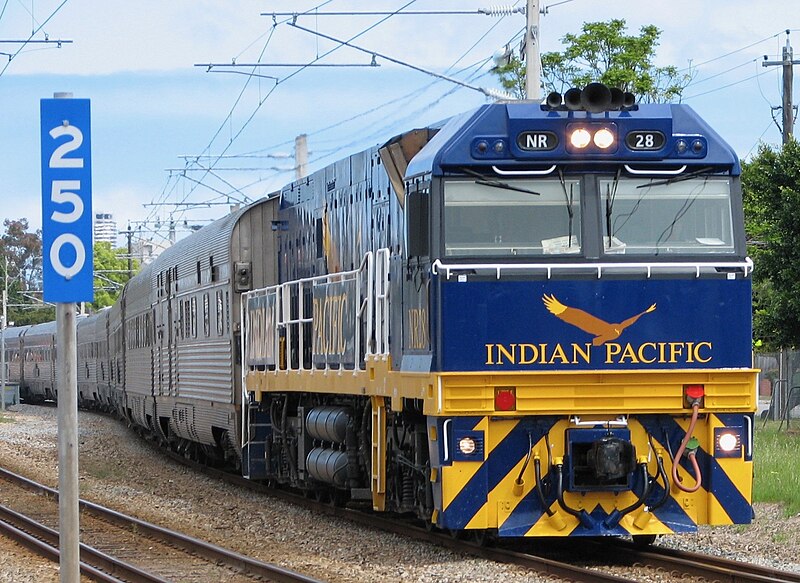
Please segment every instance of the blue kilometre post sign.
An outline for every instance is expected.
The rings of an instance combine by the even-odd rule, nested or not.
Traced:
[[[77,380],[77,341],[76,302],[93,302],[93,276],[91,179],[90,103],[88,99],[72,99],[72,94],[56,93],[53,99],[41,99],[41,152],[42,180],[43,280],[44,300],[56,303],[57,332],[56,336],[58,413],[59,486],[59,583],[80,583],[80,557]]]
[[[51,302],[90,302],[94,301],[93,286],[91,149],[90,130],[90,101],[86,99],[41,99],[41,138],[43,254],[43,278],[44,300]]]

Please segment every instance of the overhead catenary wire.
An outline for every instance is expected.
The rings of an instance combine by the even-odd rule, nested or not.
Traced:
[[[689,71],[693,68],[697,68],[716,61],[720,60],[748,49],[773,39],[784,33],[784,30],[764,38],[724,54],[693,65],[689,67],[677,70],[681,73]]]
[[[403,11],[399,13],[388,11],[350,11],[298,13],[294,12],[271,12],[261,13],[261,16],[284,17],[290,17],[294,20],[301,16],[366,16],[423,15],[427,16],[434,15],[478,15],[497,16],[506,15],[514,13],[524,13],[524,7],[518,8],[500,6],[487,9],[467,10],[438,10],[416,11]]]
[[[749,157],[755,148],[760,144],[762,139],[772,126],[774,121],[774,119],[769,122],[767,126],[764,130],[756,140],[743,158],[745,160]]]
[[[765,70],[765,71],[757,73],[751,76],[745,78],[707,91],[684,97],[683,96],[683,100],[687,100],[692,99],[726,89],[740,84],[746,82],[764,75],[768,74],[770,72]]]
[[[687,88],[692,87],[709,81],[734,71],[752,64],[754,62],[760,61],[760,58],[755,58],[747,61],[734,66],[718,73],[697,80],[693,80],[685,86]]]
[[[235,142],[237,137],[240,135],[242,131],[250,121],[252,119],[252,115],[242,126],[240,130],[233,135],[233,132],[230,140],[224,151],[228,152],[231,144]],[[183,196],[183,200],[186,200],[202,183],[203,185],[207,176],[211,176],[213,174],[209,174],[201,177],[198,181],[200,184],[193,185],[189,191]],[[441,100],[457,91],[458,87],[451,89],[446,92],[441,96],[432,102],[436,103]],[[472,50],[479,44],[481,39],[474,43],[472,47],[465,52],[456,62],[453,66],[457,63]],[[489,59],[484,59],[479,65],[479,69],[475,71],[472,75],[475,76],[480,73],[480,68],[484,67],[489,61]],[[288,77],[277,82],[276,86],[283,83],[287,81],[293,76],[299,73],[302,69],[294,72]],[[259,106],[255,109],[259,109],[266,99],[267,98],[259,99]],[[394,15],[402,12],[405,7],[391,13],[389,15]],[[216,135],[211,141],[206,149],[207,152],[210,148],[211,144],[216,140]],[[232,118],[230,114],[226,118],[226,123],[231,123]],[[261,182],[268,178],[262,178],[254,182],[254,184]],[[334,51],[330,51],[324,55],[317,56],[318,58],[322,58]],[[364,112],[356,116],[353,116],[353,118],[357,118],[362,116]],[[213,167],[216,162],[209,164],[209,168]],[[492,30],[486,32],[481,38],[483,38]],[[372,56],[373,51],[365,51]],[[337,124],[332,125],[339,125],[345,122],[337,122]],[[172,191],[174,193],[175,187],[173,183]],[[362,31],[358,36],[365,33],[367,31]],[[435,82],[426,87],[434,86]],[[253,75],[248,75],[248,81],[252,76]],[[480,91],[485,95],[488,94],[484,91]],[[341,48],[341,45],[338,45],[334,50],[337,48]],[[272,93],[272,89],[271,89],[267,97]],[[372,26],[376,26],[381,23],[379,22]],[[232,109],[235,109],[237,104],[236,103]],[[365,137],[361,136],[362,142]],[[484,73],[481,75],[485,75],[488,73]],[[414,115],[413,111],[410,115]],[[317,60],[316,58],[312,63]],[[446,79],[449,81],[452,79]],[[204,169],[202,172],[206,172]],[[466,85],[469,86],[468,82]],[[410,5],[410,3],[405,6]],[[377,107],[373,109],[378,109]],[[395,121],[394,123],[399,123]],[[519,1],[516,3],[519,4]],[[316,159],[320,159],[319,157]],[[274,31],[274,26],[273,29]],[[262,53],[263,55],[263,50]],[[458,81],[460,80],[455,80]],[[264,150],[259,150],[262,151]]]
[[[8,60],[5,65],[0,71],[0,78],[3,75],[13,61],[34,37],[63,7],[69,0],[63,0],[38,27],[33,29],[29,37],[20,46],[15,53],[8,56]]]
[[[431,107],[463,87],[456,86],[434,100],[415,111],[410,112],[401,119],[393,121],[376,130],[368,136],[361,135],[358,140],[345,145],[340,145],[335,149],[323,151],[311,160],[315,163],[330,157],[335,153],[340,153],[342,148],[346,148],[372,140],[372,136],[380,137],[391,131],[389,128],[395,127],[409,118],[415,118]],[[443,81],[436,79],[431,83],[393,100],[379,105],[373,108],[310,133],[307,135],[316,135],[389,106],[413,99],[431,87]],[[484,58],[476,63],[462,68],[458,73],[472,69],[476,70],[469,75],[468,80],[485,76],[488,72],[480,70],[490,62],[492,58]],[[501,22],[496,22],[469,48],[446,69],[448,73],[486,37]],[[293,170],[288,169],[281,171],[276,171],[275,175],[260,178],[250,184],[255,184],[275,178]],[[278,144],[254,151],[248,154],[242,154],[242,156],[252,155],[253,153],[262,152],[291,143],[292,139]],[[524,33],[524,28],[514,36],[508,43],[512,43]],[[523,0],[517,0],[517,5]],[[398,106],[398,110],[405,109]]]
[[[292,23],[290,25],[298,29],[321,37],[365,53],[373,55],[391,62],[423,73],[464,87],[482,93],[487,96],[491,97],[496,96],[490,90],[472,85],[455,78],[440,74],[378,52],[358,46],[349,41],[342,40]]]
[[[304,66],[278,82],[258,104],[251,114],[238,131],[229,141],[221,153],[225,154],[238,136],[240,136],[278,85],[292,78],[306,68]],[[250,77],[246,82],[228,116],[212,138],[208,145],[203,151],[208,151],[216,138],[225,126],[226,122],[231,118],[233,111],[240,100],[249,83]],[[392,17],[386,16],[349,39],[351,41],[365,34]],[[198,186],[206,186],[203,182],[204,175],[190,190],[182,199],[184,202],[195,191]],[[260,61],[269,45],[270,40],[277,24],[274,24],[271,33],[264,46],[258,60]],[[338,46],[315,58],[311,63],[315,62],[338,50],[342,46]],[[418,0],[410,0],[395,12],[400,12]],[[328,4],[334,0],[328,0],[317,7],[318,8]],[[212,162],[209,167],[213,167],[217,162]]]

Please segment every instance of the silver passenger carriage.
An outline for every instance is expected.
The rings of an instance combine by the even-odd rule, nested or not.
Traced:
[[[107,353],[107,337],[105,326],[101,325],[104,320],[103,316],[107,314],[106,310],[81,319],[77,322],[77,340],[78,362],[77,376],[78,382],[78,406],[89,408],[99,408],[103,403],[100,389],[99,380],[102,359],[101,352]]]
[[[23,383],[23,357],[21,349],[22,345],[22,339],[29,326],[9,327],[4,332],[6,373],[6,382],[10,384],[16,384],[21,386]]]
[[[20,392],[22,399],[31,402],[42,402],[46,400],[55,400],[57,395],[56,382],[56,368],[55,364],[56,356],[55,338],[56,332],[56,321],[33,325],[26,330],[22,339],[23,355],[23,374],[24,382]]]
[[[112,308],[109,319],[111,358],[110,384],[112,395],[118,395],[124,378],[124,413],[134,423],[153,431],[164,439],[183,447],[202,447],[210,456],[225,450],[226,457],[239,455],[241,388],[237,353],[240,341],[240,294],[253,288],[277,283],[274,237],[278,198],[264,199],[208,225],[165,251],[150,265],[127,284],[122,296],[121,309],[124,322],[124,347],[119,343],[118,308]],[[124,350],[124,376],[120,378],[120,350]]]

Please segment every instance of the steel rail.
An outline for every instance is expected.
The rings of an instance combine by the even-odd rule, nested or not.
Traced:
[[[1,504],[0,507],[0,532],[38,554],[56,563],[60,560],[58,532]],[[164,580],[139,569],[134,566],[99,551],[85,544],[80,544],[80,572],[91,579],[105,583],[169,583]]]
[[[800,583],[800,574],[724,558],[687,551],[656,546],[640,548],[623,541],[599,543],[598,552],[606,554],[609,547],[635,561],[661,568],[680,571],[687,574],[725,583]]]
[[[199,556],[210,561],[223,564],[244,574],[280,583],[322,583],[318,580],[276,565],[260,561],[204,541],[141,520],[84,500],[80,500],[81,509],[101,519],[119,526],[131,527],[137,532]],[[57,499],[59,493],[54,489],[41,484],[6,469],[0,467],[0,478],[16,484],[31,491],[49,494]],[[162,582],[163,580],[141,571],[147,577],[130,581],[154,582]],[[82,554],[84,550],[100,552],[81,544]],[[57,541],[58,532],[52,531]],[[98,560],[103,560],[103,556],[99,556]],[[127,573],[124,579],[128,580]]]
[[[288,491],[272,488],[236,475],[202,465],[166,450],[161,451],[176,461],[212,477],[331,516],[342,518],[361,525],[386,531],[486,559],[520,566],[537,572],[561,577],[575,581],[600,581],[619,582],[632,580],[536,555],[506,549],[487,547],[468,541],[455,539],[446,533],[428,531],[415,525],[350,509],[324,504]],[[800,583],[800,574],[728,559],[655,546],[642,548],[623,540],[604,540],[599,542],[591,539],[558,539],[563,544],[580,544],[582,553],[592,548],[604,564],[609,564],[610,551],[619,551],[622,556],[615,567],[631,564],[656,570],[665,569],[724,583]]]

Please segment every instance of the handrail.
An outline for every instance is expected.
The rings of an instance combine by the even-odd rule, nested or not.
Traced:
[[[353,348],[353,362],[339,363],[338,371],[349,370],[353,366],[358,370],[365,370],[367,357],[376,356],[387,357],[389,352],[389,301],[390,249],[380,249],[365,254],[357,269],[295,280],[246,292],[242,297],[242,362],[243,376],[255,365],[250,361],[253,340],[263,346],[258,338],[251,338],[251,318],[263,327],[264,332],[272,335],[272,341],[263,352],[256,350],[256,354],[265,356],[264,365],[281,371],[308,370],[330,371],[337,362],[325,345],[323,354],[315,352],[314,331],[315,314],[313,304],[306,301],[308,293],[313,299],[313,290],[316,286],[350,282],[354,287],[346,290],[348,316],[353,318],[353,335],[345,339]],[[275,298],[266,305],[263,315],[249,311],[251,299],[259,297]],[[303,357],[311,346],[311,362]],[[318,360],[315,365],[315,357],[323,357],[324,365]],[[281,345],[284,351],[282,359]]]
[[[602,277],[603,271],[612,272],[621,272],[640,269],[645,271],[648,279],[652,276],[653,271],[660,270],[688,269],[693,270],[699,279],[702,269],[743,269],[745,278],[753,271],[753,261],[748,257],[744,261],[726,262],[719,261],[711,262],[633,262],[555,263],[472,263],[446,264],[436,258],[430,269],[435,276],[444,270],[445,276],[448,280],[453,272],[472,271],[494,271],[499,280],[503,271],[515,272],[541,270],[546,272],[548,280],[552,277],[553,272],[560,271],[596,271],[598,279]]]
[[[673,170],[644,169],[635,169],[626,163],[624,166],[625,170],[631,174],[636,175],[667,175],[671,176],[678,175],[682,173],[686,170],[687,166],[685,165]]]
[[[502,176],[543,176],[552,173],[556,168],[555,164],[546,169],[538,170],[503,170],[493,165],[492,168],[495,173]]]

